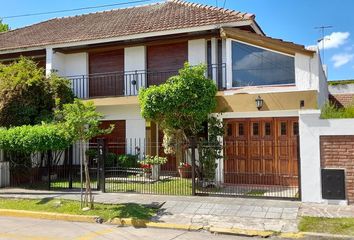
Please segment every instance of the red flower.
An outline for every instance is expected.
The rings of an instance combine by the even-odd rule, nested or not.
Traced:
[[[140,164],[141,166],[141,168],[146,169],[150,169],[151,167],[151,165],[147,164]]]

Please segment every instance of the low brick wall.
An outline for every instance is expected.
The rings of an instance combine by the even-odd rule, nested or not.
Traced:
[[[329,97],[329,101],[334,104],[338,107],[346,107],[352,104],[353,104],[353,99],[354,95],[353,93],[350,93],[346,94],[330,94]]]
[[[354,204],[354,136],[320,136],[321,168],[338,168],[345,169],[346,193],[349,204]]]

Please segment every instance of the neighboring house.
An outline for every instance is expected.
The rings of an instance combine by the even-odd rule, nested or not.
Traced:
[[[115,123],[117,129],[107,137],[109,141],[140,141],[160,144],[162,137],[155,124],[146,121],[141,117],[137,96],[139,88],[164,83],[169,76],[176,74],[186,61],[193,65],[203,63],[207,65],[207,74],[216,84],[218,88],[216,113],[224,112],[220,117],[227,125],[224,141],[225,149],[225,160],[218,163],[218,180],[223,183],[232,184],[259,184],[293,186],[299,187],[299,147],[298,143],[300,110],[318,110],[328,99],[327,80],[317,51],[306,49],[301,45],[272,38],[265,34],[257,23],[253,14],[173,0],[160,3],[70,17],[58,18],[0,34],[0,61],[7,62],[14,60],[21,55],[33,57],[41,66],[45,67],[47,74],[54,72],[71,79],[74,93],[80,98],[93,100],[98,110],[105,115],[105,124]],[[253,175],[272,175],[276,177],[256,181]],[[127,142],[125,152],[133,151]],[[252,174],[240,180],[241,174]],[[171,162],[170,166],[176,168],[176,162]],[[261,105],[257,108],[256,98]],[[157,152],[151,149],[151,153]]]
[[[328,84],[329,94],[329,98],[332,103],[339,107],[346,107],[353,104],[354,90],[354,80],[339,80],[337,81],[330,81]]]

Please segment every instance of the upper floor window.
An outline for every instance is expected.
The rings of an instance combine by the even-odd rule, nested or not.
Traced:
[[[232,43],[232,87],[255,86],[267,85],[290,84],[295,84],[295,75],[294,58],[283,54],[248,45],[234,41]]]

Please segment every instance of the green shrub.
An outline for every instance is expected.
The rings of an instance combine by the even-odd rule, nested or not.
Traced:
[[[44,124],[42,125],[37,125],[31,126],[25,125],[8,129],[0,128],[0,148],[6,151],[20,152],[24,153],[41,152],[52,150],[54,151],[59,150],[63,150],[70,146],[72,142],[72,140],[69,136],[65,134],[60,124]]]
[[[122,167],[128,167],[126,168],[133,167],[138,167],[138,156],[136,155],[128,154],[118,155],[118,165]]]
[[[321,113],[321,118],[324,119],[346,118],[354,118],[354,105],[352,104],[344,108],[340,108],[333,104],[328,102],[323,107]]]
[[[109,151],[106,155],[105,163],[105,167],[116,167],[118,162],[118,161],[117,157],[118,158],[117,154],[110,152]]]

